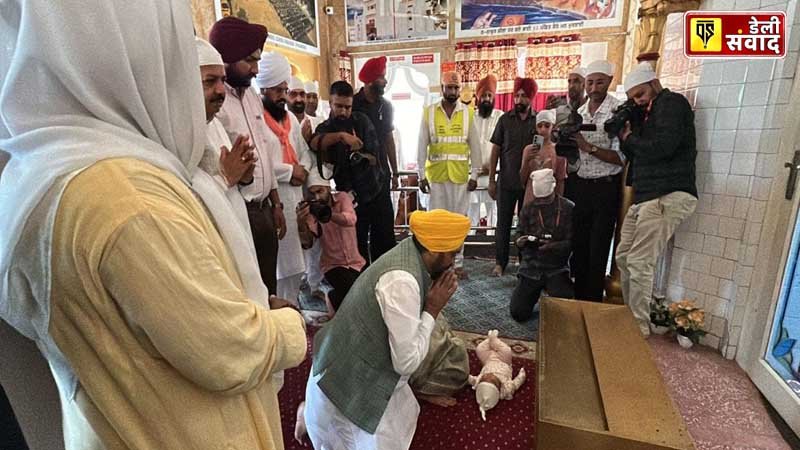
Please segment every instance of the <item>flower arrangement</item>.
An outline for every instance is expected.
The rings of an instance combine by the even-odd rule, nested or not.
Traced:
[[[684,300],[669,305],[668,312],[670,319],[670,325],[679,335],[688,338],[694,343],[698,343],[699,339],[707,333],[703,329],[705,317],[705,311],[697,307],[693,301],[689,300]]]

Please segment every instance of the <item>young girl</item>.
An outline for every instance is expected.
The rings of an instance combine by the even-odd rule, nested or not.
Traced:
[[[531,172],[536,170],[548,168],[553,170],[557,182],[556,191],[558,194],[563,196],[564,190],[564,181],[567,176],[567,162],[565,158],[556,155],[555,145],[551,139],[551,134],[556,117],[555,110],[543,110],[536,115],[536,134],[543,137],[544,142],[541,148],[533,144],[527,145],[523,150],[522,164],[520,171],[520,178],[525,188],[525,195],[523,204],[526,204],[533,199],[533,195],[531,187],[530,176]]]

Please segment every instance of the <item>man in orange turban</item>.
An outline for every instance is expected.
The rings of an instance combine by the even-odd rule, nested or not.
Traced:
[[[450,71],[442,74],[442,100],[425,108],[419,136],[418,157],[419,185],[423,193],[429,194],[428,210],[442,209],[466,216],[469,210],[470,194],[477,186],[478,173],[481,166],[481,154],[479,141],[474,122],[474,110],[459,101],[461,86],[460,75],[456,72]],[[467,277],[463,267],[463,252],[460,252],[455,261],[456,272],[461,280]]]
[[[457,402],[451,396],[467,384],[469,369],[467,353],[463,341],[455,337],[440,313],[457,289],[457,278],[451,268],[470,228],[468,217],[442,210],[415,212],[410,217],[411,238],[406,239],[369,266],[357,279],[333,319],[315,335],[312,369],[306,391],[304,415],[307,431],[315,448],[355,448],[364,449],[409,448],[416,428],[419,406],[415,396],[446,406]]]
[[[477,184],[480,189],[471,193],[470,197],[469,216],[473,226],[479,226],[481,221],[481,205],[486,211],[486,226],[496,226],[495,203],[488,194],[487,190],[489,183],[489,167],[491,159],[492,144],[490,140],[500,117],[503,115],[503,111],[494,108],[494,101],[497,85],[497,80],[495,76],[490,74],[478,82],[476,89],[477,107],[477,114],[473,117],[479,141],[481,156],[481,165],[478,171]]]

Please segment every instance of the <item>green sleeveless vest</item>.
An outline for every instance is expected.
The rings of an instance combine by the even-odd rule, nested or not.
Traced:
[[[420,255],[411,238],[407,238],[372,264],[354,283],[333,319],[314,335],[313,376],[323,374],[317,385],[346,418],[365,431],[374,434],[400,377],[394,370],[391,357],[387,328],[375,295],[375,287],[381,275],[394,270],[401,270],[409,273],[419,282],[420,300],[420,314],[424,308],[425,298],[431,282]]]

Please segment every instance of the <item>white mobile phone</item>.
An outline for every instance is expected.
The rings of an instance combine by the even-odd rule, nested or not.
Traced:
[[[532,144],[535,146],[537,146],[540,148],[542,147],[544,143],[544,139],[543,136],[539,135],[534,135]]]

